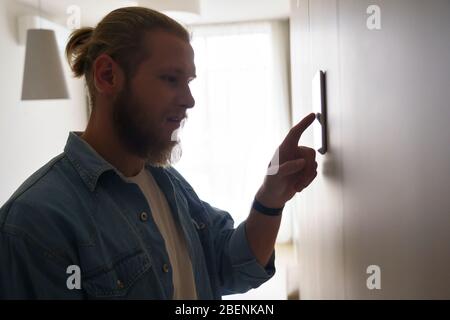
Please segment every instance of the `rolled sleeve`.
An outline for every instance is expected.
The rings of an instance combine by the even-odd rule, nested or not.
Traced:
[[[264,267],[258,262],[249,245],[247,237],[245,225],[246,221],[243,221],[235,230],[230,239],[229,244],[230,259],[234,270],[239,273],[244,277],[245,282],[251,283],[253,288],[255,288],[271,278],[275,273],[275,249],[273,252],[266,266]]]
[[[275,249],[273,252],[266,266],[262,266],[257,260],[249,245],[247,237],[245,225],[246,221],[244,221],[236,228],[234,228],[234,221],[229,213],[211,206],[207,203],[203,202],[209,212],[209,215],[212,220],[212,235],[214,239],[214,245],[216,252],[216,265],[218,270],[221,287],[221,294],[224,295],[247,292],[249,289],[257,288],[272,277],[275,273]]]

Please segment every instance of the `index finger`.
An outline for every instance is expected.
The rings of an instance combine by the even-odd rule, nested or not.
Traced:
[[[313,123],[316,118],[316,114],[315,113],[311,113],[305,117],[297,124],[293,127],[291,129],[286,137],[285,141],[289,143],[295,144],[297,145],[300,138],[304,131]]]

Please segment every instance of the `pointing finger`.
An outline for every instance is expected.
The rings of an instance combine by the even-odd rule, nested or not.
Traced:
[[[306,129],[313,123],[316,118],[316,114],[315,113],[311,113],[305,117],[297,124],[293,127],[291,129],[285,139],[285,141],[289,144],[293,144],[298,145],[301,136]]]

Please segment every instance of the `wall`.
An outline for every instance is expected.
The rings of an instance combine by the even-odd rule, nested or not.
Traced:
[[[298,207],[296,241],[299,260],[300,296],[307,299],[337,298],[341,299],[450,298],[450,199],[447,194],[450,187],[449,108],[450,90],[450,70],[448,33],[450,29],[450,2],[443,0],[424,1],[418,0],[353,0],[292,0],[291,5],[291,46],[293,115],[295,122],[311,111],[311,79],[318,68],[327,71],[327,98],[329,110],[329,152],[324,156],[318,154],[318,176],[311,187],[293,200]],[[378,265],[381,269],[381,290],[369,290],[366,285],[368,265]],[[368,5],[378,5],[381,10],[381,30],[369,30],[366,25]],[[302,144],[312,145],[312,129],[302,139]]]
[[[12,0],[0,1],[0,92],[1,96],[0,119],[0,144],[1,148],[0,167],[0,207],[25,179],[54,156],[62,152],[69,132],[73,130],[84,130],[87,120],[83,84],[81,80],[72,78],[65,60],[63,62],[70,96],[70,100],[21,101],[21,88],[25,55],[25,46],[19,45],[18,38],[17,17],[24,14],[38,14],[31,8]],[[64,59],[63,54],[60,59]]]

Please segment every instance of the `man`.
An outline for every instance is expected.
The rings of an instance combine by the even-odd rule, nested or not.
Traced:
[[[284,204],[315,179],[317,166],[314,149],[298,146],[300,135],[315,120],[315,114],[310,114],[291,130],[278,149],[278,159],[273,174],[267,176],[257,193],[249,217],[235,229],[230,214],[199,199],[190,185],[171,165],[171,155],[178,142],[173,136],[195,103],[188,85],[195,76],[194,54],[187,31],[172,19],[150,9],[131,7],[116,10],[107,15],[95,28],[83,28],[74,32],[68,42],[66,52],[75,75],[86,79],[92,111],[86,130],[82,132],[70,132],[64,152],[53,159],[24,182],[0,210],[0,298],[127,299],[220,299],[226,294],[245,292],[259,286],[274,275],[274,247]]]

